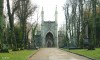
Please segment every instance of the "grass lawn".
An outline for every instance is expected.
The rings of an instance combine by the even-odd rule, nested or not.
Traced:
[[[69,51],[77,53],[83,55],[94,58],[94,59],[99,60],[100,60],[100,48],[96,48],[96,50],[93,50],[81,49],[72,50],[64,49],[65,51]]]
[[[38,50],[22,50],[20,51],[12,51],[9,53],[0,53],[0,60],[26,60],[29,56],[37,51]]]

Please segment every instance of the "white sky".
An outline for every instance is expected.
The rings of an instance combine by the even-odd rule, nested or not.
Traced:
[[[38,8],[37,11],[35,12],[34,17],[31,18],[31,20],[29,19],[31,21],[31,24],[34,21],[34,19],[37,20],[37,11],[38,11],[39,14],[38,14],[38,16],[40,16],[39,20],[38,19],[39,23],[41,23],[41,10],[42,10],[42,6],[44,8],[44,19],[45,21],[54,21],[55,20],[55,16],[54,15],[55,15],[56,4],[57,5],[57,10],[58,10],[58,18],[57,19],[59,19],[57,20],[58,21],[58,27],[60,27],[62,24],[65,24],[65,16],[64,15],[63,7],[66,0],[31,0],[31,3],[34,4],[38,6]],[[4,6],[6,6],[6,0],[4,0],[5,2],[4,2],[5,3]],[[4,8],[4,11],[6,11],[6,7]],[[5,12],[4,13],[5,13]],[[7,13],[6,13],[7,14]]]
[[[65,23],[65,19],[63,9],[64,4],[66,0],[31,0],[32,2],[32,4],[36,4],[38,7],[38,12],[39,14],[37,15],[41,16],[41,12],[43,6],[44,10],[44,20],[47,21],[54,21],[55,19],[55,15],[54,17],[55,13],[56,6],[57,4],[58,16],[58,26],[59,28],[61,24]],[[41,22],[41,17],[39,18],[39,22]]]

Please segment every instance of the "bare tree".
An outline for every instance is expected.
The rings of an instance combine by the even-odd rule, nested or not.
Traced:
[[[69,4],[66,2],[64,6],[64,10],[66,23],[66,38],[69,38],[67,42],[68,47],[70,48],[73,43],[74,42],[75,42],[74,38],[75,34],[74,36],[75,30],[73,29],[77,28],[75,26],[75,22],[76,18],[75,20],[76,16],[76,10],[77,4],[77,0],[73,1],[74,0],[70,0],[70,2],[72,6],[72,13],[69,17]],[[68,33],[70,36],[71,37],[68,37]],[[71,7],[71,6],[70,5],[70,7]]]
[[[20,5],[18,5],[19,0],[17,1],[18,0],[14,0],[12,5],[13,5],[12,9],[11,10],[10,1],[9,0],[5,0],[7,1],[7,7],[9,20],[10,26],[10,32],[11,34],[10,35],[11,39],[10,37],[12,44],[13,45],[11,45],[14,50],[18,49],[17,48],[16,42],[14,34],[14,14],[16,10],[17,10]]]
[[[83,0],[78,0],[79,6],[79,28],[81,29],[78,30],[81,30],[78,37],[80,38],[79,41],[80,39],[80,43],[79,43],[81,48],[83,48],[83,40],[84,36],[83,38],[84,34],[84,29],[83,24],[84,26],[83,21],[84,23],[83,18]],[[80,28],[80,27],[81,27],[82,28]]]
[[[67,47],[69,47],[69,43],[68,32],[69,26],[68,28],[69,24],[68,25],[69,21],[69,4],[65,3],[64,7],[63,7],[65,15],[66,23],[66,37],[67,43]]]
[[[16,14],[18,18],[20,21],[20,26],[22,29],[22,36],[23,44],[26,49],[27,45],[28,42],[26,41],[28,41],[26,37],[27,37],[26,28],[27,28],[26,23],[27,23],[27,19],[33,14],[37,7],[38,6],[32,6],[32,3],[31,5],[30,0],[22,0],[17,4],[21,5],[16,12]]]
[[[74,46],[75,47],[81,47],[82,49],[83,45],[84,31],[85,27],[84,29],[84,20],[83,16],[84,18],[83,13],[83,4],[84,0],[68,0],[70,1],[70,5],[72,5],[69,7],[73,7],[71,9],[72,11],[70,15],[66,13],[68,12],[67,11],[66,9],[65,12],[65,18],[68,18],[66,20],[66,24],[68,24],[67,27],[68,25],[67,29],[68,27],[70,38],[69,43]],[[67,5],[64,7],[67,9]],[[70,16],[69,17],[69,18],[66,17]],[[75,45],[73,45],[73,44],[74,44]]]

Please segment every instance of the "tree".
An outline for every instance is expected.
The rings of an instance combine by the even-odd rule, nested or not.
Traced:
[[[2,31],[3,29],[2,25],[3,17],[3,0],[0,0],[0,32],[4,32]],[[0,34],[0,48],[1,50],[2,42],[2,34]]]
[[[22,33],[21,28],[17,25],[15,26],[14,27],[15,30],[14,31],[16,39],[17,48],[23,48],[21,47],[22,43]]]
[[[91,36],[90,40],[91,38],[90,43],[88,50],[89,49],[90,50],[94,50],[95,48],[96,35],[96,1],[98,0],[91,0],[92,6],[92,13],[93,17],[92,15],[93,19],[92,23]]]
[[[9,0],[5,0],[7,1],[7,7],[9,20],[10,26],[10,37],[12,45],[13,50],[16,50],[17,49],[16,38],[15,40],[14,27],[14,14],[16,10],[17,10],[20,5],[18,5],[18,2],[21,0],[16,1],[18,0],[14,0],[12,6],[13,4],[12,11],[11,8]]]
[[[89,48],[87,49],[92,50],[95,49],[95,47],[99,47],[100,45],[99,45],[100,41],[99,40],[100,38],[99,38],[99,35],[100,33],[98,31],[100,31],[99,28],[100,28],[100,18],[99,17],[100,16],[100,5],[99,5],[100,1],[99,0],[97,0],[98,2],[96,2],[96,0],[95,0],[95,2],[93,2],[93,0],[89,0],[87,1],[86,7],[84,11],[84,16],[86,21],[87,21],[87,25],[88,25],[88,36],[89,36]],[[93,3],[95,3],[96,2],[95,8],[93,8]],[[94,11],[96,11],[95,13]],[[94,20],[94,18],[96,19]],[[95,16],[94,15],[95,14]],[[96,9],[95,8],[96,8]],[[94,37],[93,37],[94,36]]]
[[[17,16],[20,21],[20,26],[22,29],[22,38],[24,47],[27,48],[28,41],[27,38],[27,32],[26,34],[27,30],[26,32],[27,25],[26,27],[27,20],[34,12],[35,11],[37,7],[36,6],[32,6],[30,2],[30,0],[23,0],[25,1],[22,0],[21,1],[20,0],[18,4],[21,5],[17,10],[16,13]]]
[[[63,7],[65,15],[66,23],[66,37],[67,43],[67,47],[69,47],[69,42],[68,33],[68,29],[69,23],[68,25],[69,19],[69,4],[65,3],[64,7]]]
[[[36,43],[34,39],[37,26],[39,25],[37,23],[34,27],[33,29],[32,27],[32,38],[34,43],[34,47],[36,50]]]
[[[67,23],[66,24],[68,25],[68,29],[67,32],[69,29],[69,36],[70,34],[69,40],[70,38],[69,42],[73,40],[74,42],[73,38],[75,38],[76,41],[77,39],[77,47],[83,48],[86,46],[84,45],[88,43],[88,49],[91,50],[95,49],[95,47],[99,46],[100,41],[99,40],[98,36],[99,32],[98,33],[100,25],[99,23],[100,19],[99,17],[100,15],[99,16],[100,10],[99,12],[100,8],[99,10],[100,6],[100,1],[98,0],[68,0],[70,1],[69,5],[70,4],[72,8],[70,9],[72,10],[71,14],[67,14],[67,11],[69,9],[65,8],[68,9],[63,11],[66,11],[64,12],[65,14],[65,18],[67,18],[66,21]],[[67,7],[67,5],[64,6]],[[99,44],[96,44],[97,43]]]
[[[98,0],[97,4],[97,8],[96,11],[97,9],[96,15],[97,19],[96,17],[96,44],[95,42],[96,46],[96,47],[100,47],[100,36],[99,38],[100,31],[99,33],[100,29],[100,1]]]
[[[81,23],[81,27],[80,25],[81,29],[80,40],[80,47],[83,48],[83,44],[84,40],[83,42],[84,36],[84,28],[85,30],[84,25],[84,20],[83,15],[84,17],[83,12],[83,0],[78,0],[79,4],[79,23]]]
[[[76,21],[77,17],[76,11],[77,9],[77,0],[70,0],[70,4],[71,6],[70,7],[72,7],[72,11],[70,15],[69,16],[69,5],[66,1],[64,8],[65,17],[66,23],[66,32],[67,36],[66,34],[67,38],[69,33],[70,37],[69,35],[69,41],[68,42],[69,48],[72,47],[76,47],[77,46],[76,42],[77,38],[76,40],[77,36],[76,38],[77,34],[76,33],[77,29],[76,31],[77,27],[77,19]]]
[[[70,35],[69,39],[71,39],[69,41],[70,45],[74,45],[71,47],[76,47],[83,48],[84,42],[83,38],[84,39],[85,32],[84,34],[85,30],[85,25],[83,24],[85,24],[83,12],[84,8],[83,10],[84,2],[84,0],[68,0],[71,2],[68,4],[72,5],[69,7],[73,7],[70,9],[72,10],[70,15],[69,16],[67,9],[68,11],[67,7],[66,9],[67,5],[65,5],[66,11],[64,9],[65,13],[64,11],[65,15],[65,18],[67,18],[66,21],[68,23],[66,23],[68,30],[66,31],[69,31],[69,35]]]
[[[0,36],[0,51],[3,52],[8,52],[7,43],[6,38],[5,34],[6,35],[5,31],[6,33],[5,21],[4,17],[5,19],[5,17],[3,13],[3,0],[0,0],[0,33],[1,31]]]

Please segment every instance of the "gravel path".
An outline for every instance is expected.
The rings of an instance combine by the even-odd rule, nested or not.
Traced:
[[[84,57],[74,54],[61,50],[57,48],[41,48],[37,53],[28,59],[29,60],[91,60]]]

